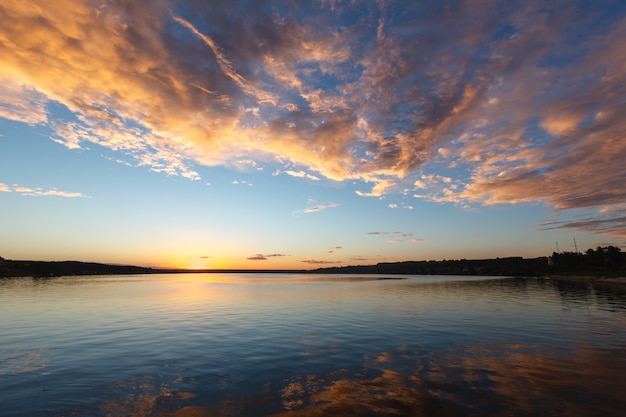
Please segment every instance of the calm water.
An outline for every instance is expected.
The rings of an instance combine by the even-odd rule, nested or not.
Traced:
[[[626,292],[538,279],[440,277],[330,276],[298,275],[195,274],[173,275],[0,279],[0,416],[12,416],[420,416],[626,416]]]

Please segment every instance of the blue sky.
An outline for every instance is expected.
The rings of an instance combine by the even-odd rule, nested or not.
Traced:
[[[447,2],[381,1],[243,2],[171,1],[63,1],[1,1],[0,62],[0,256],[10,259],[75,260],[198,268],[309,268],[396,261],[550,255],[558,242],[561,250],[608,245],[626,245],[626,4],[620,1],[455,1]]]

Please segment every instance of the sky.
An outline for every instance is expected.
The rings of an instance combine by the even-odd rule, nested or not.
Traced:
[[[0,0],[0,256],[10,260],[73,260],[179,268],[304,269],[412,260],[477,259],[513,256],[534,257],[610,245],[626,248],[626,1],[574,1],[396,1],[320,0],[316,1]]]

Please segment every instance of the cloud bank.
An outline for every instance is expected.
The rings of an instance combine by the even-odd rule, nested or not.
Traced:
[[[360,195],[378,197],[412,187],[415,198],[458,204],[511,204],[540,201],[559,211],[584,210],[587,219],[554,225],[625,237],[626,158],[626,4],[621,1],[582,2],[569,0],[512,2],[467,1],[433,2],[311,2],[290,8],[290,3],[252,2],[105,1],[69,0],[56,1],[5,1],[0,6],[0,57],[0,117],[33,125],[44,124],[54,129],[53,140],[73,150],[96,144],[128,155],[136,164],[171,175],[200,179],[194,166],[237,166],[242,161],[278,165],[289,175],[308,179],[353,180],[361,183]],[[71,117],[57,115],[59,106],[67,108]]]

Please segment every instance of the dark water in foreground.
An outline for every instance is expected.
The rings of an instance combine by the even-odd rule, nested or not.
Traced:
[[[432,277],[334,276],[294,275],[201,274],[181,275],[123,276],[0,280],[0,416],[294,416],[626,416],[626,292],[539,279]]]

